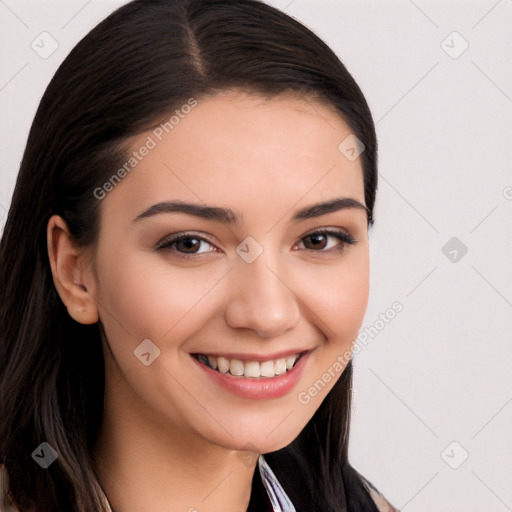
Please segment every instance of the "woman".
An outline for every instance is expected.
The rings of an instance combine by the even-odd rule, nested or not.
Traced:
[[[0,317],[2,376],[1,449],[13,503],[21,511],[259,511],[386,511],[395,509],[348,462],[353,343],[363,320],[368,297],[368,241],[377,184],[377,144],[372,117],[360,89],[332,51],[312,32],[280,11],[254,0],[138,0],[124,5],[91,31],[70,53],[47,88],[33,122],[1,244],[0,285],[5,292]]]

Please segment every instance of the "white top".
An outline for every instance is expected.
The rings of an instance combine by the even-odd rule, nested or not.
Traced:
[[[296,509],[281,486],[275,475],[264,459],[263,455],[260,455],[258,461],[259,469],[262,481],[271,502],[274,512],[296,512]]]

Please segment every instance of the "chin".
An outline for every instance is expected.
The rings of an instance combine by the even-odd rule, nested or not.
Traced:
[[[249,417],[244,421],[232,423],[228,429],[229,433],[225,432],[221,427],[219,432],[218,424],[214,427],[216,432],[210,437],[211,441],[228,449],[240,451],[249,451],[263,454],[276,451],[281,449],[293,442],[307,424],[307,419],[303,419],[298,425],[296,417],[292,422],[291,417],[298,412],[291,409],[291,413],[281,415],[277,420],[273,417],[266,416],[262,413],[256,421],[252,421]]]

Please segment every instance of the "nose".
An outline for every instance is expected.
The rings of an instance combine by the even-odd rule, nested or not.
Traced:
[[[237,267],[230,277],[232,281],[230,297],[225,313],[226,322],[233,328],[245,328],[253,330],[261,337],[275,337],[295,327],[300,319],[300,310],[298,301],[293,291],[292,283],[287,282],[283,273],[275,270],[275,259],[271,267],[264,251],[254,262],[248,263],[242,260],[237,262]]]

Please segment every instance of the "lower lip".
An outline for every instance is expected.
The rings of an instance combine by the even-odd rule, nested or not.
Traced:
[[[289,392],[295,385],[300,378],[310,352],[307,352],[302,355],[293,368],[282,375],[270,378],[252,378],[238,377],[227,374],[223,374],[206,366],[193,357],[192,358],[195,363],[215,382],[225,389],[235,394],[244,398],[255,399],[264,399],[277,398],[282,396]]]

